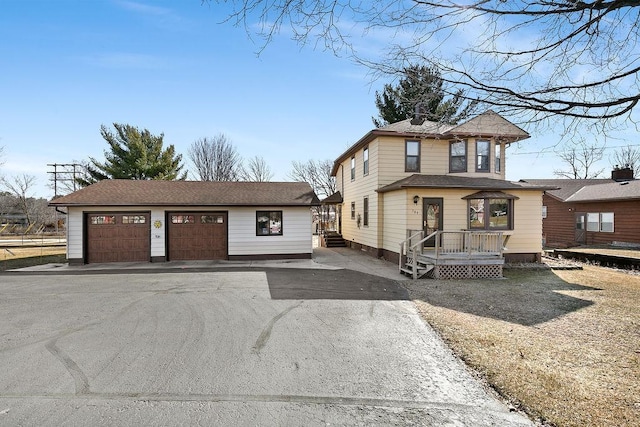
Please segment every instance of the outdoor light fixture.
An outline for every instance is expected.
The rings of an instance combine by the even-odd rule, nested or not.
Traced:
[[[417,205],[419,200],[419,196],[417,195],[416,194],[413,198],[413,201],[415,205]]]

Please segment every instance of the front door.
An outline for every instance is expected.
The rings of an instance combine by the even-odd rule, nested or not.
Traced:
[[[443,218],[443,198],[423,198],[423,229],[426,237],[438,230],[442,230]],[[435,237],[433,237],[424,241],[424,247],[435,247]]]
[[[575,213],[575,243],[586,244],[586,213]]]

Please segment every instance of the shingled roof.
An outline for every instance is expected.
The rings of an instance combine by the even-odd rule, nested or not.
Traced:
[[[308,183],[302,182],[214,182],[192,181],[136,180],[113,180],[109,179],[100,181],[63,197],[51,201],[49,205],[58,206],[216,206],[310,206],[319,204],[318,198]]]
[[[609,179],[524,179],[520,182],[525,182],[530,184],[543,186],[556,187],[555,189],[545,191],[547,194],[561,201],[565,201],[581,189],[585,187],[595,186],[605,184],[609,184],[615,181]]]
[[[588,186],[582,188],[565,200],[567,202],[596,202],[640,199],[640,181],[636,180],[617,182]]]
[[[447,175],[430,175],[415,174],[397,181],[376,190],[381,193],[407,188],[459,188],[496,191],[507,190],[544,190],[555,187],[549,187],[519,182],[514,182],[496,179]]]
[[[475,137],[489,138],[493,137],[511,143],[531,137],[527,132],[505,119],[493,111],[489,110],[473,118],[457,125],[446,124],[437,122],[425,121],[420,124],[412,124],[410,119],[387,125],[370,131],[338,157],[334,163],[332,171],[332,176],[336,175],[340,163],[350,157],[360,149],[378,137],[385,136],[391,136],[409,138],[432,139],[445,139]]]

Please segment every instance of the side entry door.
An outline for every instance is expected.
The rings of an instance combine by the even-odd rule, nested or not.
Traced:
[[[586,243],[586,213],[575,213],[575,242],[578,243],[582,243],[582,244]]]

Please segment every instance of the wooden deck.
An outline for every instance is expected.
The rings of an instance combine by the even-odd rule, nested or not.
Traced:
[[[487,278],[501,278],[504,263],[503,248],[505,243],[502,232],[464,231],[438,231],[425,238],[421,231],[415,233],[407,233],[411,236],[400,245],[400,255],[399,272],[410,275],[415,279],[425,277],[440,279]],[[432,248],[423,246],[424,242],[430,239],[435,243]]]

